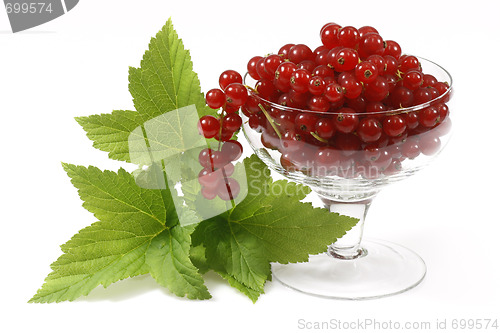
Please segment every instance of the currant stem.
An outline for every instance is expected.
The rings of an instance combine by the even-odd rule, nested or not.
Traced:
[[[316,139],[321,142],[326,143],[329,141],[327,140],[322,138],[315,132],[310,132],[311,136],[312,136]]]
[[[261,110],[264,114],[270,124],[280,139],[282,138],[282,136],[275,124],[274,120],[273,120],[263,106],[259,103],[258,105]]]

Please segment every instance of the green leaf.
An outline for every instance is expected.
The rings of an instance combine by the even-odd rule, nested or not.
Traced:
[[[64,252],[51,266],[53,271],[48,275],[43,285],[29,302],[44,303],[66,301],[72,301],[79,297],[88,295],[90,291],[99,285],[106,287],[115,282],[123,279],[147,273],[148,268],[145,262],[145,255],[152,239],[165,229],[157,223],[143,225],[131,222],[125,223],[118,219],[113,221],[97,222],[79,232],[68,242],[61,247]]]
[[[60,248],[65,252],[50,267],[54,270],[47,276],[45,284],[29,302],[56,302],[75,299],[80,296],[88,294],[92,289],[101,284],[105,287],[118,280],[152,271],[146,259],[154,257],[154,253],[159,250],[165,235],[171,235],[172,244],[182,243],[182,246],[174,245],[171,250],[171,257],[175,264],[162,266],[163,272],[170,268],[170,274],[194,283],[200,291],[199,295],[192,291],[184,293],[189,297],[207,298],[202,292],[204,287],[199,285],[200,278],[187,255],[190,247],[189,234],[194,230],[192,226],[184,228],[180,227],[173,201],[169,191],[145,189],[137,186],[133,176],[121,168],[118,172],[102,171],[97,168],[62,164],[83,201],[83,206],[97,217],[99,221],[82,230]],[[154,273],[158,280],[162,277],[154,267]],[[179,287],[175,293],[183,293]]]
[[[129,143],[145,140],[141,127],[149,120],[174,110],[193,105],[199,118],[204,115],[215,115],[216,111],[206,106],[205,101],[197,74],[193,70],[193,66],[189,52],[184,46],[173,27],[170,18],[166,24],[151,41],[148,49],[144,55],[139,68],[129,68],[129,88],[137,111],[127,111],[117,110],[110,114],[93,115],[75,118],[86,132],[89,139],[94,141],[94,147],[103,151],[108,152],[111,159],[130,162]],[[158,141],[167,147],[178,148],[175,141]],[[176,124],[172,122],[173,128],[166,130],[175,133]],[[189,135],[184,138],[195,138]],[[175,139],[179,138],[178,134]]]
[[[188,230],[179,226],[175,226],[170,229],[164,231],[153,240],[146,254],[146,262],[150,269],[150,273],[155,280],[161,285],[165,287],[178,296],[186,296],[190,299],[207,299],[211,297],[198,270],[191,262],[189,256],[191,242]]]
[[[130,162],[129,149],[129,138],[131,134],[136,128],[141,126],[144,122],[142,115],[135,111],[121,110],[116,110],[109,114],[93,115],[86,117],[78,117],[74,119],[81,125],[86,132],[89,139],[93,141],[93,146],[98,149],[109,153],[109,158],[121,161]],[[142,134],[139,139],[143,139]]]
[[[244,286],[258,292],[263,292],[263,287],[270,274],[270,262],[279,262],[283,263],[307,261],[309,254],[316,254],[326,251],[328,245],[334,242],[357,223],[356,219],[335,214],[321,208],[313,208],[311,204],[299,202],[309,191],[306,187],[283,181],[272,182],[268,170],[262,161],[254,155],[244,161],[247,172],[248,193],[244,200],[231,211],[204,221],[199,225],[192,236],[194,245],[203,244],[206,248],[207,263],[216,271],[226,273]]]
[[[173,27],[171,18],[151,42],[142,59],[140,68],[129,68],[129,89],[132,94],[136,110],[148,119],[158,116],[170,111],[194,104],[200,113],[214,113],[205,104],[204,96],[201,92],[199,79],[194,71],[189,51],[185,49],[182,41]]]

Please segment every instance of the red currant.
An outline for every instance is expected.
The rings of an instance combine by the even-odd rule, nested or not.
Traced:
[[[220,75],[219,80],[219,84],[222,90],[225,90],[227,86],[233,83],[240,83],[241,85],[242,81],[243,83],[241,75],[237,72],[233,70],[226,70]]]
[[[210,115],[207,115],[200,118],[198,125],[200,133],[200,134],[204,135],[205,138],[212,138],[219,132],[220,128],[220,121],[216,118]]]
[[[242,125],[242,121],[241,117],[237,114],[236,113],[232,113],[225,116],[224,116],[222,124],[223,129],[224,129],[230,132],[235,132],[240,129],[241,125]]]
[[[372,117],[368,117],[361,120],[357,129],[357,133],[362,141],[369,143],[370,142],[374,142],[380,139],[382,135],[382,126],[378,120],[378,119]]]
[[[352,133],[357,127],[359,123],[359,119],[354,110],[347,108],[341,108],[334,119],[334,123],[336,128],[339,132],[346,133]]]
[[[225,89],[226,102],[229,106],[238,107],[242,106],[246,101],[248,97],[248,93],[247,89],[243,84],[239,83],[230,83]]]
[[[383,122],[383,129],[386,134],[391,137],[396,137],[401,135],[406,129],[406,123],[403,117],[399,115],[392,115],[386,117]]]
[[[213,109],[218,109],[225,105],[226,99],[226,97],[223,91],[219,89],[212,89],[207,92],[206,97],[206,102],[209,107]]]

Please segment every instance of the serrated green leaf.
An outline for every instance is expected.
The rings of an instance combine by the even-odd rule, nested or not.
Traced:
[[[43,285],[29,302],[42,303],[72,301],[79,297],[88,295],[90,291],[99,285],[106,287],[115,282],[123,279],[147,273],[148,268],[145,262],[145,255],[152,239],[165,228],[156,223],[142,225],[135,223],[125,223],[118,219],[113,221],[97,222],[79,232],[69,241],[61,247],[65,253],[58,258],[51,266],[53,271],[48,275]]]
[[[137,111],[123,111],[119,110],[109,114],[94,115],[86,117],[80,117],[76,119],[87,133],[88,138],[94,142],[94,147],[103,151],[108,152],[111,159],[130,162],[129,141],[129,136],[132,135],[132,143],[135,139],[145,140],[141,132],[132,133],[139,127],[149,120],[180,108],[193,105],[199,117],[210,114],[215,115],[216,111],[206,106],[204,96],[201,90],[198,76],[194,71],[189,51],[185,49],[182,41],[178,36],[172,25],[172,21],[168,20],[166,24],[151,41],[148,49],[144,55],[139,68],[129,68],[129,88]],[[172,141],[166,143],[167,147]]]
[[[101,220],[82,230],[60,248],[65,252],[50,267],[54,270],[47,276],[45,284],[29,302],[56,302],[75,299],[90,292],[94,288],[99,285],[106,286],[121,279],[153,271],[146,261],[152,241],[155,246],[151,253],[158,249],[158,245],[165,232],[171,235],[176,242],[171,251],[171,257],[175,264],[164,266],[162,273],[173,275],[194,283],[200,291],[197,295],[194,291],[184,293],[189,297],[205,299],[207,295],[203,293],[203,281],[199,287],[200,277],[191,263],[188,256],[190,246],[189,235],[195,227],[191,226],[180,229],[179,223],[173,201],[168,190],[154,190],[141,188],[136,184],[133,176],[121,168],[118,172],[102,171],[97,168],[63,164],[83,202],[83,206]],[[155,266],[154,271],[155,277],[161,278]],[[182,293],[181,289],[174,289],[177,294]]]
[[[161,285],[167,288],[176,295],[181,297],[185,296],[190,299],[207,299],[211,297],[197,269],[191,262],[189,256],[191,242],[188,230],[178,226],[174,226],[154,238],[146,254],[146,262],[149,267],[151,276]]]
[[[194,71],[189,51],[185,49],[182,41],[173,27],[172,21],[169,19],[167,23],[151,42],[142,59],[140,68],[129,68],[129,89],[133,97],[135,107],[138,112],[150,119],[170,111],[194,104],[200,113],[212,113],[205,104],[204,97],[200,90],[199,79]]]
[[[144,123],[143,116],[136,111],[120,110],[116,110],[109,114],[92,115],[87,117],[77,117],[76,120],[86,132],[88,138],[93,141],[93,146],[98,149],[109,153],[109,158],[121,161],[130,162],[129,149],[129,142],[131,133],[138,127]],[[142,136],[138,139],[143,139]]]

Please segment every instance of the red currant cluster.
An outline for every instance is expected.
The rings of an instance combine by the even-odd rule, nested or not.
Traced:
[[[207,116],[200,119],[200,131],[207,138],[215,138],[221,142],[228,141],[242,125],[242,120],[236,113],[240,108],[249,127],[261,133],[261,142],[266,148],[281,151],[281,166],[287,170],[303,172],[319,176],[334,175],[346,178],[360,176],[371,179],[398,173],[402,168],[401,163],[406,159],[413,159],[422,154],[429,156],[435,154],[440,148],[440,137],[448,132],[450,127],[448,103],[451,92],[449,85],[422,71],[422,64],[416,56],[403,55],[398,42],[383,39],[375,28],[367,26],[357,29],[350,26],[343,27],[334,23],[328,23],[322,27],[320,34],[322,44],[313,50],[304,44],[287,44],[281,47],[277,54],[253,57],[247,64],[248,75],[257,81],[253,88],[243,86],[241,75],[231,70],[226,71],[219,77],[220,89],[211,89],[206,96],[206,103],[212,108],[222,110],[219,118]],[[205,173],[211,170],[205,166]]]
[[[209,200],[213,199],[217,196],[223,200],[233,200],[240,193],[240,186],[237,180],[231,177],[234,171],[234,165],[231,163],[238,160],[242,153],[242,145],[237,141],[231,139],[236,131],[240,130],[242,123],[242,119],[237,113],[240,108],[248,100],[248,90],[242,83],[242,77],[238,72],[231,70],[226,70],[220,75],[219,80],[220,89],[211,89],[206,95],[206,102],[209,107],[213,109],[221,109],[221,113],[219,117],[208,115],[201,117],[199,124],[199,131],[206,139],[215,138],[219,143],[217,149],[210,148],[206,148],[200,151],[199,157],[199,161],[203,169],[199,172],[198,180],[202,187],[201,192],[204,197]]]
[[[401,169],[401,162],[406,159],[413,159],[420,154],[433,155],[440,149],[439,137],[447,132],[450,123],[446,121],[450,110],[446,104],[450,97],[450,88],[447,83],[438,81],[433,75],[423,73],[420,61],[414,56],[402,55],[401,48],[397,42],[383,39],[375,28],[366,26],[359,29],[349,26],[343,27],[334,23],[327,23],[320,31],[322,45],[313,50],[303,44],[286,44],[279,49],[278,54],[252,57],[247,66],[248,74],[257,81],[254,89],[241,109],[248,120],[249,127],[262,133],[261,140],[265,147],[282,152],[281,163],[285,169],[296,170],[319,175],[336,175],[344,177],[362,176],[368,178],[375,178],[396,173]]]

